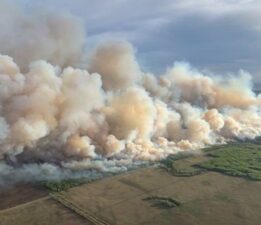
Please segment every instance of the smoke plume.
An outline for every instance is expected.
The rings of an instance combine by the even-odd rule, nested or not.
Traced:
[[[35,9],[26,11],[19,7],[4,0],[0,0],[0,13],[1,17],[0,24],[1,28],[0,37],[0,50],[1,54],[12,56],[19,65],[22,71],[26,71],[28,66],[32,61],[39,60],[47,60],[47,61],[63,67],[65,66],[78,65],[81,59],[83,53],[83,49],[86,39],[85,31],[79,19],[65,12],[58,13],[45,10],[41,10]]]
[[[251,89],[251,75],[242,71],[234,75],[221,76],[200,72],[186,63],[176,63],[160,76],[142,71],[135,57],[135,51],[129,42],[107,42],[98,46],[86,64],[85,70],[73,66],[81,64],[85,37],[83,30],[76,19],[68,15],[43,13],[29,16],[19,9],[5,7],[0,7],[3,25],[0,34],[0,106],[0,184],[13,179],[20,180],[53,178],[87,174],[91,171],[119,172],[141,161],[155,161],[181,151],[196,151],[204,146],[228,142],[234,139],[254,138],[261,135],[261,96],[254,93]]]

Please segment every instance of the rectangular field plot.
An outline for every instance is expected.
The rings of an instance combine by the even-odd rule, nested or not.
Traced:
[[[59,203],[48,197],[43,198],[11,208],[6,210],[0,211],[0,224],[3,225],[92,225],[87,221],[81,217]]]

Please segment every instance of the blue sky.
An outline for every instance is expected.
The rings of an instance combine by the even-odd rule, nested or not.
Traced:
[[[194,66],[201,69],[205,69],[220,73],[234,72],[243,69],[248,71],[254,75],[256,81],[261,82],[261,0],[149,0],[47,0],[43,1],[37,0],[25,0],[17,1],[29,8],[40,7],[46,7],[52,10],[58,9],[68,11],[81,18],[84,23],[88,37],[87,42],[87,49],[92,48],[100,42],[108,40],[122,39],[130,41],[134,45],[137,50],[137,56],[144,69],[158,73],[163,72],[165,68],[172,65],[174,61],[188,61]]]

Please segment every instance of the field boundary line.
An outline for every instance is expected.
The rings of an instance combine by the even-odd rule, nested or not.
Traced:
[[[51,197],[56,200],[64,206],[75,212],[77,214],[81,216],[91,222],[95,225],[110,225],[109,223],[98,217],[94,215],[93,215],[80,207],[81,206],[76,205],[76,204],[69,201],[65,198],[64,198],[62,194],[58,193],[54,193],[56,194],[50,194]]]
[[[0,209],[0,214],[10,211],[14,210],[21,207],[24,207],[31,204],[41,201],[48,199],[50,199],[50,196],[47,196],[40,198],[24,203],[8,208],[1,210]]]

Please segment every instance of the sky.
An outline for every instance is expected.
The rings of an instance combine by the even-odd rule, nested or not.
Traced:
[[[98,43],[109,40],[126,40],[132,43],[135,47],[138,59],[144,70],[156,73],[162,73],[168,67],[172,66],[174,61],[185,61],[200,69],[224,74],[237,72],[242,69],[251,73],[254,77],[256,83],[261,83],[261,0],[149,0],[47,0],[43,1],[37,0],[16,0],[16,2],[28,8],[39,8],[46,7],[51,10],[61,10],[68,11],[74,15],[78,16],[83,22],[87,33],[87,49],[93,49]]]

